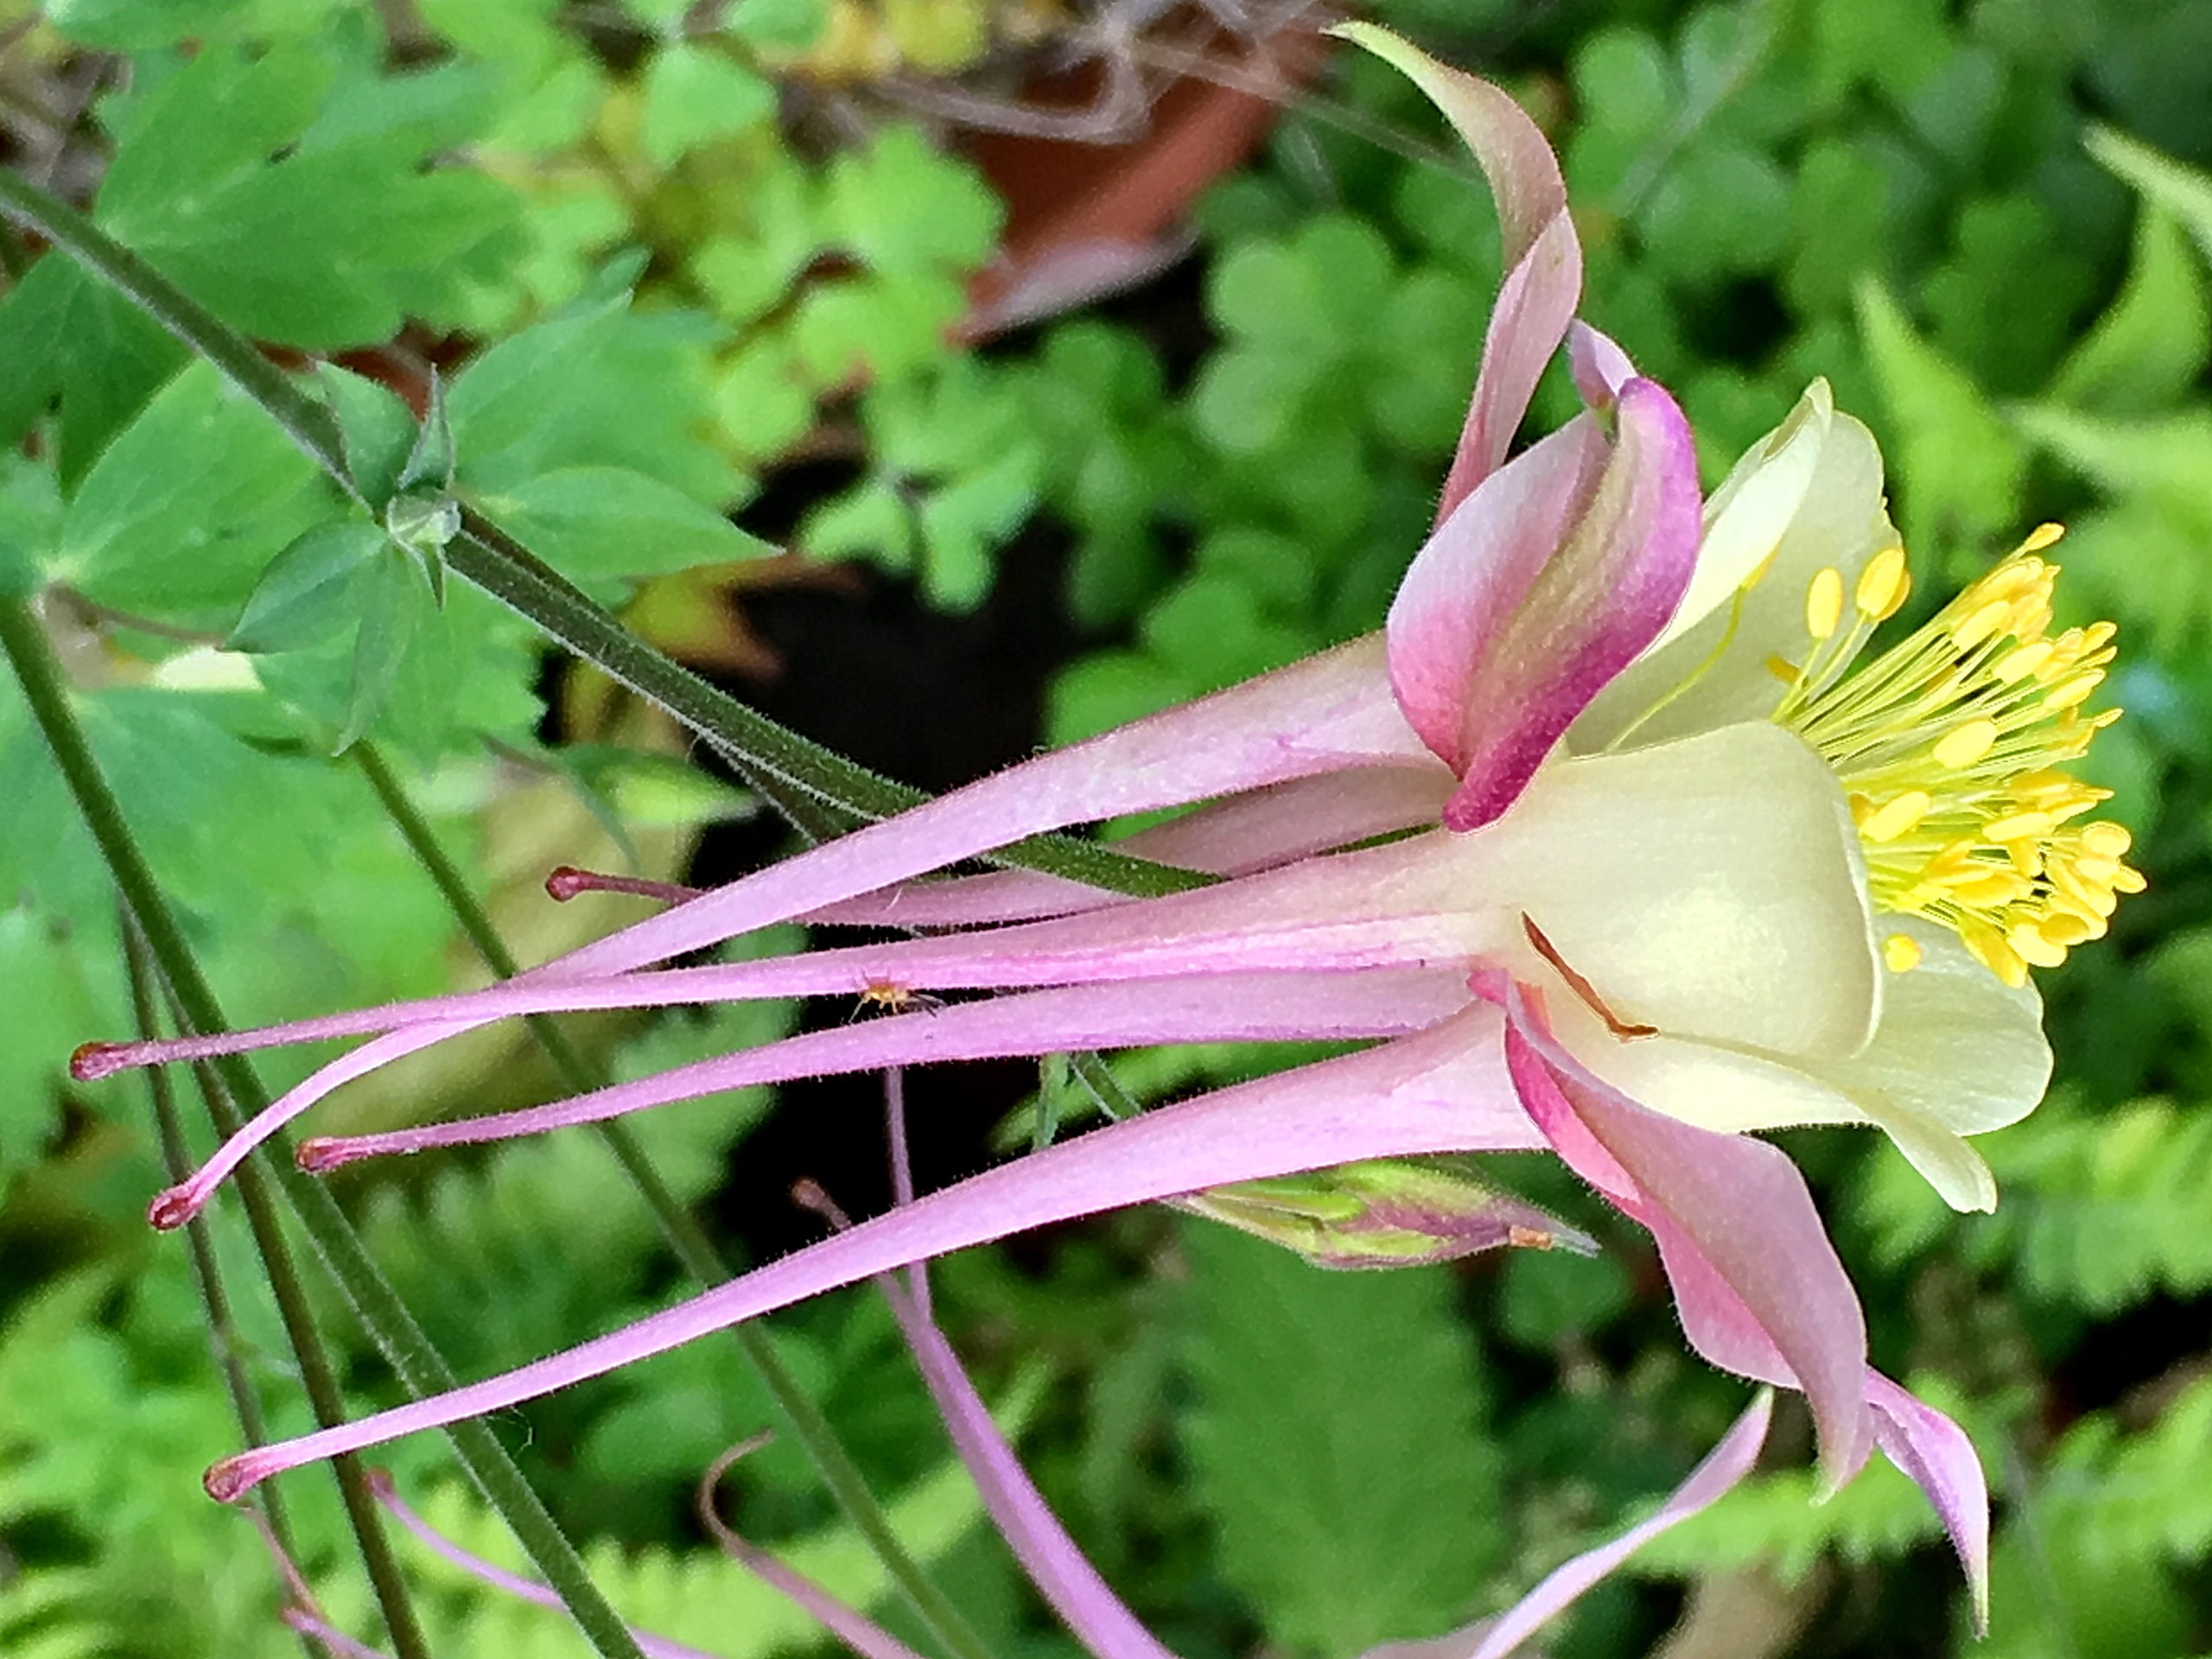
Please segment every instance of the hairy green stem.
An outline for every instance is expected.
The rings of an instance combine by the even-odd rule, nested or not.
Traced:
[[[202,1033],[230,1027],[86,741],[48,639],[27,603],[0,600],[0,650],[12,664],[32,715],[188,1028]],[[278,1228],[273,1194],[282,1196],[406,1389],[418,1396],[450,1390],[459,1382],[367,1255],[331,1192],[293,1166],[288,1138],[279,1135],[239,1168],[238,1186],[279,1300],[299,1292]],[[488,1427],[472,1420],[446,1430],[463,1467],[499,1513],[603,1659],[643,1659],[636,1642],[594,1586],[567,1538]],[[210,1067],[210,1107],[221,1133],[232,1134],[268,1100],[251,1067],[232,1055]],[[320,1341],[310,1325],[296,1337],[304,1371]]]
[[[270,1440],[265,1419],[244,1362],[242,1345],[206,1217],[194,1216],[186,1226],[195,1288],[202,1305],[203,1318],[245,1444],[264,1446]],[[193,1164],[167,1071],[154,1067],[146,1072],[148,1092],[166,1173],[172,1184],[185,1179]],[[120,917],[127,975],[137,1027],[140,1038],[149,1040],[162,1034],[152,982],[155,972],[148,949],[126,910]],[[270,1539],[289,1560],[298,1560],[287,1513],[276,1484],[270,1482],[249,1499],[260,1508]],[[321,1659],[317,1645],[303,1633],[299,1639],[307,1659]]]
[[[968,1623],[899,1541],[866,1481],[819,1408],[799,1387],[760,1325],[748,1322],[732,1327],[730,1332],[843,1513],[878,1556],[918,1616],[956,1659],[987,1659],[988,1651]],[[390,820],[432,880],[482,960],[501,978],[512,978],[520,969],[490,917],[375,744],[363,742],[351,752]],[[704,1287],[727,1281],[733,1273],[692,1215],[668,1188],[632,1133],[620,1122],[605,1122],[594,1128],[646,1203],[685,1271]],[[601,1085],[606,1079],[550,1018],[532,1014],[525,1021],[568,1088],[579,1094]]]

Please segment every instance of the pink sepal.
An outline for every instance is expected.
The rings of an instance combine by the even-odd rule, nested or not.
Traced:
[[[1568,330],[1569,364],[1574,382],[1586,406],[1595,411],[1610,410],[1625,383],[1636,377],[1635,366],[1624,351],[1607,335],[1586,324],[1577,321]]]
[[[1517,1102],[1501,1057],[1499,1011],[1478,1005],[1415,1035],[1164,1108],[1052,1147],[938,1192],[608,1335],[503,1375],[280,1444],[251,1449],[213,1465],[204,1481],[211,1495],[226,1502],[282,1470],[511,1406],[667,1351],[709,1333],[887,1271],[1039,1226],[1227,1185],[1363,1160],[1444,1153],[1531,1149],[1542,1141]]]
[[[1736,1486],[1751,1471],[1764,1441],[1771,1414],[1771,1395],[1762,1390],[1752,1404],[1653,1515],[1606,1543],[1576,1556],[1553,1571],[1509,1611],[1458,1634],[1418,1644],[1426,1659],[1503,1659],[1520,1649],[1536,1630],[1606,1578],[1652,1539],[1702,1511]],[[1380,1659],[1395,1649],[1372,1651],[1365,1659]]]
[[[1452,830],[1476,830],[1502,817],[1573,719],[1668,624],[1694,569],[1700,527],[1694,453],[1688,426],[1672,399],[1653,382],[1630,379],[1618,398],[1618,439],[1609,451],[1592,418],[1586,416],[1542,441],[1484,482],[1422,549],[1401,588],[1385,626],[1392,684],[1408,725],[1462,780],[1443,817]]]
[[[1113,844],[1116,850],[1154,861],[1224,876],[1246,874],[1392,832],[1436,822],[1453,783],[1448,773],[1425,758],[1420,766],[1378,766],[1296,779],[1212,803]],[[904,884],[809,913],[803,919],[810,924],[916,928],[979,925],[1039,918],[1132,902],[1123,896],[1063,879],[1023,871],[1008,870]]]
[[[1691,1346],[1722,1369],[1805,1392],[1818,1432],[1825,1486],[1834,1491],[1859,1469],[1872,1446],[1864,1318],[1857,1297],[1796,1168],[1780,1150],[1752,1138],[1706,1130],[1642,1107],[1591,1073],[1549,1037],[1516,988],[1509,997],[1508,1065],[1524,1105],[1562,1160],[1617,1206],[1653,1233]]]
[[[1476,386],[1441,494],[1435,518],[1440,524],[1502,465],[1535,389],[1568,328],[1580,298],[1583,269],[1579,240],[1568,214],[1563,210],[1552,219],[1504,278],[1486,328],[1484,355]]]
[[[1986,1634],[1989,1606],[1989,1510],[1986,1482],[1978,1454],[1964,1431],[1950,1417],[1923,1402],[1888,1377],[1870,1370],[1866,1387],[1877,1443],[1889,1459],[1921,1487],[1941,1518],[1958,1554],[1969,1585],[1976,1634]]]

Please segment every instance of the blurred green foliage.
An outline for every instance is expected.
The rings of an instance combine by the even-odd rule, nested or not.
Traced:
[[[4,48],[35,90],[96,69],[86,121],[64,124],[96,219],[233,325],[317,371],[379,499],[399,483],[435,372],[454,454],[428,478],[483,506],[605,602],[676,573],[741,565],[764,550],[732,523],[764,485],[811,480],[798,549],[869,562],[948,612],[992,594],[1001,555],[1027,525],[1065,533],[1067,614],[1085,645],[1051,688],[1046,737],[1076,737],[1260,671],[1373,625],[1427,525],[1498,276],[1496,223],[1437,123],[1395,74],[1343,60],[1198,209],[1194,302],[1174,283],[980,352],[952,337],[1003,210],[976,170],[867,99],[867,74],[983,55],[1013,9],[753,0],[708,25],[669,3],[67,0]],[[1865,1293],[1878,1360],[1958,1411],[1999,1493],[1997,1598],[1988,1642],[1973,1649],[1955,1573],[1918,1493],[1884,1468],[1815,1507],[1802,1467],[1766,1472],[1588,1599],[1550,1649],[1568,1659],[1646,1651],[1690,1581],[1760,1590],[1791,1631],[1758,1652],[2167,1659],[2212,1650],[2212,4],[2206,0],[1395,0],[1376,9],[1449,57],[1507,80],[1560,144],[1589,262],[1589,315],[1684,399],[1711,479],[1825,374],[1884,439],[1897,511],[1931,605],[2042,518],[2070,524],[2062,602],[2121,624],[2127,709],[2097,755],[2152,890],[2121,911],[2113,939],[2048,977],[2062,1074],[2052,1100],[1985,1143],[2005,1199],[1994,1217],[1960,1217],[1884,1148],[1838,1132],[1791,1137]],[[538,955],[568,937],[519,899],[582,848],[671,868],[730,793],[631,745],[668,747],[650,728],[566,733],[544,718],[552,679],[518,620],[339,499],[257,410],[63,259],[12,244],[0,303],[0,588],[36,594],[77,675],[83,716],[233,1013],[262,1020],[429,989],[454,975],[451,921],[334,746],[388,746],[500,919]],[[1522,1252],[1456,1274],[1327,1277],[1262,1245],[1161,1217],[1125,1217],[1019,1267],[963,1257],[941,1274],[948,1316],[1057,1505],[1164,1639],[1202,1659],[1266,1641],[1279,1652],[1343,1656],[1503,1605],[1700,1454],[1741,1404],[1682,1352],[1639,1242],[1552,1169],[1509,1167],[1529,1196],[1601,1235],[1595,1261]],[[111,895],[12,685],[0,685],[0,1649],[29,1658],[258,1654],[289,1647],[260,1546],[237,1518],[200,1501],[196,1472],[236,1432],[175,1245],[138,1217],[162,1181],[139,1094],[66,1084],[71,1046],[129,1028]],[[672,1294],[645,1214],[594,1146],[565,1140],[377,1175],[344,1190],[408,1300],[461,1369],[481,1372],[601,1331]],[[763,1421],[764,1401],[723,1352],[690,1349],[534,1411],[532,1465],[626,1612],[734,1658],[807,1646],[680,1518],[690,1482]],[[779,1322],[774,1340],[998,1652],[1064,1656],[1071,1649],[974,1535],[970,1497],[880,1307],[835,1300]],[[882,1598],[796,1450],[780,1444],[746,1464],[747,1526],[865,1602]],[[213,1239],[236,1306],[231,1338],[281,1433],[305,1427],[296,1381],[234,1217],[214,1211]],[[652,1152],[687,1201],[708,1199],[767,1106],[756,1096],[693,1103],[645,1126]],[[439,1652],[551,1652],[556,1621],[423,1572]],[[589,1039],[620,1067],[647,1070],[762,1038],[787,1016],[742,1009]],[[332,1617],[359,1627],[368,1601],[326,1484],[286,1484],[304,1555]],[[480,1049],[401,1088],[421,1102],[537,1086],[512,1053]],[[436,1446],[395,1448],[401,1484],[495,1554]],[[1148,1096],[1270,1058],[1230,1051],[1131,1057],[1125,1081]],[[325,1295],[364,1407],[390,1380]]]

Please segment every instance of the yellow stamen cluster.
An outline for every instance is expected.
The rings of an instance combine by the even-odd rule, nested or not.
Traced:
[[[2080,708],[2104,678],[2114,630],[2109,622],[2049,634],[2056,567],[2037,556],[2059,538],[2059,527],[2046,524],[1907,639],[1853,673],[1847,671],[1867,635],[1902,605],[1909,588],[1902,549],[1890,548],[1870,560],[1849,592],[1839,570],[1824,569],[1811,580],[1805,611],[1812,645],[1802,667],[1776,659],[1769,664],[1789,686],[1774,717],[1797,731],[1834,766],[1847,793],[1866,858],[1877,906],[1944,923],[2006,984],[2024,984],[2029,967],[2056,966],[2072,946],[2102,936],[2120,893],[2141,891],[2143,877],[2122,861],[2129,833],[2114,822],[2074,822],[2109,795],[2062,771],[2120,711],[2083,715]],[[1896,972],[1916,966],[1921,952],[1910,937],[1896,933],[1883,942],[1884,960]]]

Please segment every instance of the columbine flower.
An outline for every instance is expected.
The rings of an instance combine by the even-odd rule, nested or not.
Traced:
[[[1656,1236],[1691,1344],[1719,1365],[1807,1394],[1830,1484],[1849,1478],[1876,1442],[1930,1492],[1980,1590],[1986,1517],[1980,1467],[1956,1427],[1867,1369],[1862,1313],[1795,1166],[1747,1131],[1820,1122],[1877,1125],[1955,1205],[1987,1208],[1994,1185],[1964,1137],[2017,1120],[2042,1094],[2050,1063],[2027,972],[2101,931],[2116,893],[2136,886],[2117,826],[2076,823],[2099,797],[2063,772],[2104,718],[2078,712],[2110,653],[2107,628],[2050,634],[2043,532],[1903,645],[1857,668],[1858,651],[1905,598],[1905,560],[1882,506],[1879,454],[1818,383],[1700,512],[1689,434],[1672,400],[1601,335],[1577,329],[1570,355],[1586,412],[1505,462],[1504,446],[1576,303],[1580,264],[1555,162],[1510,99],[1368,27],[1351,29],[1420,80],[1469,139],[1499,200],[1510,264],[1436,531],[1413,563],[1382,633],[1017,767],[690,901],[492,990],[221,1036],[87,1050],[79,1072],[317,1038],[382,1033],[290,1092],[155,1210],[165,1225],[194,1211],[246,1149],[344,1080],[484,1021],[531,1012],[898,988],[1017,993],[806,1035],[528,1111],[302,1147],[309,1166],[571,1124],[744,1084],[922,1061],[1183,1041],[1370,1038],[1376,1046],[1150,1113],[993,1170],[614,1334],[505,1376],[218,1465],[210,1486],[228,1494],[289,1465],[509,1404],[868,1274],[1055,1220],[1364,1160],[1547,1147]],[[1142,901],[1019,873],[917,882],[930,872],[1063,825],[1211,800],[1129,848],[1228,880]],[[723,966],[653,972],[649,964],[789,918],[958,931]]]

